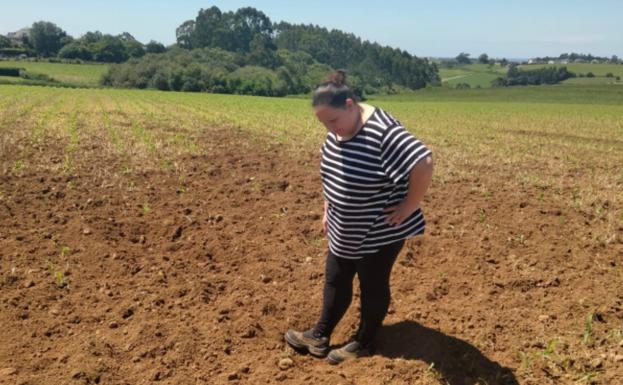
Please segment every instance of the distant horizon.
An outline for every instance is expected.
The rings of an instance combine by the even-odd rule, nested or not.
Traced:
[[[556,0],[544,3],[533,0],[526,0],[520,4],[500,4],[494,1],[476,0],[466,4],[448,0],[442,0],[434,4],[419,5],[414,3],[405,4],[396,0],[385,0],[383,9],[368,1],[344,0],[338,3],[319,0],[314,3],[293,4],[285,0],[259,1],[220,0],[207,2],[192,0],[177,5],[163,0],[138,0],[131,3],[112,0],[106,4],[98,3],[94,4],[71,0],[48,2],[37,0],[25,0],[5,6],[0,17],[0,34],[4,35],[28,27],[38,21],[51,21],[76,39],[90,31],[99,31],[105,34],[117,35],[127,31],[144,45],[152,39],[167,46],[175,43],[175,29],[186,20],[194,20],[200,9],[216,6],[223,12],[233,11],[246,6],[253,7],[266,14],[274,24],[283,21],[294,24],[312,24],[353,34],[364,40],[404,50],[419,57],[436,58],[453,58],[463,51],[476,58],[483,53],[494,59],[523,60],[538,57],[556,57],[565,53],[589,54],[600,57],[623,56],[623,35],[617,15],[623,14],[623,3],[615,0],[597,0],[587,4]]]
[[[615,55],[621,59],[618,54],[597,55],[590,52],[561,52],[556,54],[538,55],[534,55],[526,57],[501,57],[490,55],[486,52],[480,52],[477,54],[461,51],[469,54],[471,58],[475,60],[480,54],[485,53],[492,59],[505,59],[509,61],[524,61],[540,57],[558,57],[563,54],[569,54],[574,53],[584,55],[590,55],[598,57],[605,57],[609,58]],[[456,55],[448,56],[415,55],[424,58],[445,60],[454,58],[462,52],[458,52]],[[79,38],[88,32],[93,32],[98,31],[104,34],[110,34],[105,31],[94,30],[92,31],[88,31],[78,35],[73,35],[69,32],[68,34],[75,38]],[[137,40],[146,45],[149,41],[153,40],[166,46],[174,45],[176,42],[168,44],[152,39],[145,41]],[[0,35],[5,35],[29,28],[33,25],[23,27],[16,30],[3,33],[0,32]],[[127,32],[134,36],[131,31],[122,31]],[[402,49],[401,47],[391,47]],[[57,25],[61,28],[63,26]],[[385,45],[380,43],[378,44]]]

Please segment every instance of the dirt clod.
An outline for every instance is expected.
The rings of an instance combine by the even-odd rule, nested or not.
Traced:
[[[292,359],[290,358],[281,358],[278,363],[278,367],[282,370],[287,370],[294,366],[294,363]]]

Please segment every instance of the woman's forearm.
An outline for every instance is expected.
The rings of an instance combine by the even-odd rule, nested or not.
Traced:
[[[409,185],[406,200],[408,207],[415,209],[419,207],[431,183],[433,170],[433,163],[432,156],[429,155],[424,159],[418,162],[411,170],[409,176]]]

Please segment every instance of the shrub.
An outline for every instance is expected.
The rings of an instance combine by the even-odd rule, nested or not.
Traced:
[[[0,67],[0,76],[4,76],[19,77],[21,71],[25,71],[25,69],[16,67]]]

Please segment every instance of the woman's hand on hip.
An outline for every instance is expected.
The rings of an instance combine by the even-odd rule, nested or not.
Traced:
[[[409,206],[406,199],[397,205],[388,207],[382,210],[386,213],[390,213],[385,220],[385,222],[392,226],[397,226],[402,223],[418,209],[419,205],[415,205],[413,208]]]

